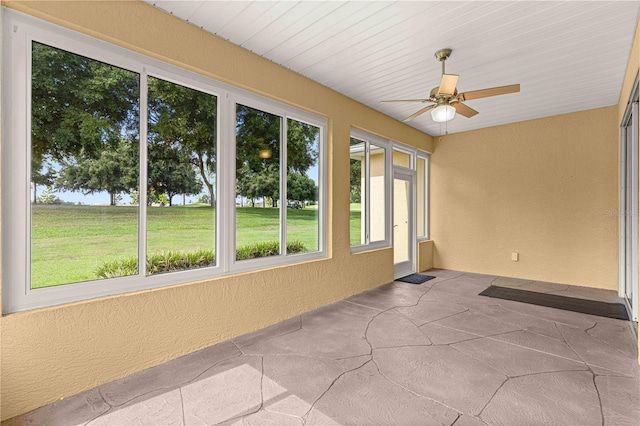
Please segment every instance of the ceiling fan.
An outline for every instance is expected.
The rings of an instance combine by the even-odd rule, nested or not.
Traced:
[[[477,111],[464,104],[463,101],[518,92],[520,91],[520,85],[518,84],[458,93],[456,87],[459,76],[445,73],[445,61],[450,57],[452,50],[446,48],[436,51],[435,56],[442,64],[442,77],[440,86],[432,89],[428,98],[422,99],[389,100],[381,101],[381,103],[400,103],[404,102],[427,103],[432,103],[421,109],[403,120],[404,122],[408,122],[425,113],[430,110],[432,119],[437,122],[445,122],[454,118],[456,113],[469,118],[479,113]]]

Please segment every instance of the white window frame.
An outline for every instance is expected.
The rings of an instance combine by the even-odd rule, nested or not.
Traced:
[[[424,224],[423,222],[424,235],[417,235],[417,241],[425,241],[430,239],[429,218],[429,192],[430,170],[430,155],[421,151],[417,151],[415,168],[417,175],[417,180],[419,177],[417,163],[418,160],[424,160],[425,162],[424,180],[423,184],[424,192],[423,196],[424,206]],[[418,220],[417,208],[416,210],[416,220]],[[416,191],[418,190],[418,186],[416,184]]]
[[[362,196],[366,201],[366,205],[360,205],[364,212],[365,230],[365,242],[360,244],[351,246],[352,253],[381,248],[390,247],[391,243],[392,228],[391,224],[392,208],[391,198],[392,190],[392,145],[389,141],[358,129],[352,128],[349,137],[365,142],[365,154],[363,164],[365,168],[365,183],[364,188],[361,188]],[[385,150],[385,163],[384,167],[385,173],[385,223],[384,227],[385,231],[385,239],[371,242],[369,239],[370,233],[370,207],[368,202],[370,199],[370,176],[369,157],[371,144]]]
[[[2,128],[2,237],[3,263],[2,273],[4,314],[65,303],[218,277],[233,273],[326,258],[326,211],[327,183],[326,158],[327,154],[326,137],[327,120],[294,107],[247,92],[243,90],[32,17],[3,8]],[[30,220],[31,214],[30,185],[30,91],[31,41],[38,42],[140,74],[140,187],[138,239],[139,245],[139,270],[138,275],[68,284],[37,289],[30,289]],[[216,188],[218,199],[216,207],[216,265],[211,267],[146,276],[145,264],[146,234],[146,201],[147,91],[146,76],[152,76],[217,96],[218,103],[217,114],[218,118]],[[319,127],[318,202],[319,250],[314,252],[235,262],[235,102],[246,104],[281,116],[286,130],[287,117]],[[281,215],[281,234],[286,234],[286,207]],[[286,160],[285,156],[284,192],[280,195],[286,197]]]

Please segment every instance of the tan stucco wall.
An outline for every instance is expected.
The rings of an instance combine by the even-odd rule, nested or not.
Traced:
[[[455,134],[437,138],[431,161],[431,238],[435,243],[434,260],[435,267],[617,290],[617,247],[618,218],[612,212],[618,209],[617,107],[613,106]],[[516,263],[511,260],[511,252],[519,252],[520,260]]]
[[[624,115],[634,82],[640,70],[640,24],[637,24],[636,30],[624,78],[619,101],[617,108],[617,124],[620,125]],[[638,294],[636,303],[640,306],[640,294]],[[639,361],[640,363],[640,340],[639,343]],[[618,156],[620,155],[619,150],[620,146],[618,142]],[[620,176],[618,168],[618,181]],[[640,116],[635,118],[640,121]],[[618,206],[619,204],[619,195],[618,197]]]
[[[418,242],[417,247],[418,252],[417,261],[417,272],[421,272],[426,271],[433,268],[433,257],[434,245],[432,240],[428,240],[426,241]]]
[[[351,255],[349,240],[349,136],[352,125],[429,152],[433,150],[430,137],[324,87],[140,2],[7,2],[9,7],[217,79],[328,117],[328,259],[228,277],[7,315],[2,318],[1,391],[1,418],[5,419],[95,386],[262,327],[393,280],[393,253],[390,248]]]

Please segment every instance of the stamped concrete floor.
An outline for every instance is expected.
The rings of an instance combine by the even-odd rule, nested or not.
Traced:
[[[640,383],[635,342],[629,322],[478,296],[496,277],[440,270],[428,272],[438,277],[421,285],[394,282],[267,328],[203,350],[6,421],[2,426],[30,424],[57,425],[412,425],[640,425]]]

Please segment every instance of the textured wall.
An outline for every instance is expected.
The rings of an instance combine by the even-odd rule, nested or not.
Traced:
[[[617,111],[615,106],[449,135],[437,139],[431,161],[431,237],[435,243],[434,263],[436,267],[617,290],[617,216],[608,213],[618,209],[617,147],[618,142]],[[520,260],[516,263],[511,260],[511,252],[519,252]]]
[[[417,270],[419,272],[428,270],[434,268],[433,261],[433,257],[434,243],[431,239],[427,241],[418,242]]]
[[[349,233],[349,134],[351,125],[431,152],[431,137],[323,87],[141,2],[7,2],[9,7],[156,58],[328,117],[328,161],[329,165],[328,210],[328,259],[222,278],[7,315],[2,318],[1,393],[2,419],[6,419],[78,392],[279,321],[390,281],[393,277],[392,249],[387,249],[357,254],[350,254]]]

